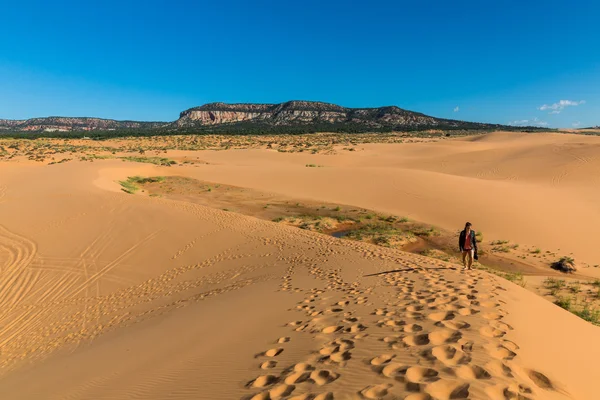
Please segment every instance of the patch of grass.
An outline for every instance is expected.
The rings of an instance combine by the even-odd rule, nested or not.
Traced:
[[[307,164],[304,166],[311,168],[319,168],[323,167],[322,165],[312,164]]]
[[[591,309],[587,304],[581,308],[576,305],[571,297],[561,297],[555,301],[555,304],[581,318],[586,321],[596,325],[600,325],[600,310],[595,309]]]
[[[566,284],[564,280],[559,280],[552,278],[547,278],[544,282],[544,286],[548,289],[550,290],[550,294],[553,296],[557,296],[561,289],[563,289],[566,285]]]
[[[144,163],[148,163],[157,165],[162,166],[169,166],[177,164],[176,161],[167,158],[157,157],[143,157],[129,156],[119,157],[119,158],[125,161]]]
[[[560,307],[566,310],[571,311],[571,305],[572,301],[570,297],[559,297],[554,303]]]
[[[137,185],[143,185],[141,184],[149,183],[162,182],[165,178],[160,176],[154,177],[147,177],[133,176],[124,181],[118,181],[122,188],[121,190],[129,194],[135,194],[141,188]]]
[[[579,293],[581,290],[581,286],[579,282],[574,282],[569,285],[569,289],[574,293]]]
[[[126,181],[118,181],[122,188],[121,189],[121,190],[129,194],[135,194],[140,188],[133,182],[129,180],[124,180]]]
[[[410,221],[409,220],[407,217],[400,217],[398,221],[398,222],[402,223],[406,223]]]
[[[341,209],[341,208],[342,207],[338,206],[334,208],[333,211],[339,212]]]
[[[507,240],[495,240],[497,241],[492,241],[490,244],[494,246],[498,246],[507,244],[510,242]]]
[[[132,177],[128,177],[128,181],[139,184],[154,183],[159,183],[164,181],[165,177],[160,176],[152,177],[143,177],[136,176]]]
[[[272,218],[272,222],[280,222],[285,219],[283,218],[285,217],[277,217],[273,219]]]
[[[509,253],[511,248],[507,246],[503,245],[504,246],[496,246],[492,248],[492,251],[500,252]]]
[[[418,227],[410,231],[416,236],[425,236],[423,237],[438,236],[439,232],[433,227],[428,228],[424,227]]]
[[[594,310],[590,309],[587,305],[581,310],[570,310],[572,313],[589,322],[596,325],[600,325],[600,310]]]
[[[541,253],[541,249],[539,248],[537,248],[531,252],[534,254],[539,254]]]
[[[63,159],[59,161],[54,161],[49,163],[48,165],[51,165],[64,163],[72,160],[70,159],[72,158],[66,158],[64,159]]]

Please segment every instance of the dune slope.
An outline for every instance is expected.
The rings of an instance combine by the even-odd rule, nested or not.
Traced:
[[[70,163],[51,167],[15,164],[2,165],[0,217],[0,344],[0,397],[14,399],[277,399],[281,398],[390,399],[594,399],[597,352],[600,330],[512,284],[478,270],[467,274],[444,262],[357,242],[350,242],[197,205],[108,191],[97,181],[108,164]],[[554,345],[558,328],[568,326],[573,346]],[[113,165],[111,178],[136,174],[139,168]]]

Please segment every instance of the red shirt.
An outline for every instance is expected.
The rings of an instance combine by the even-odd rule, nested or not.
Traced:
[[[468,231],[470,232],[466,233],[464,248],[464,250],[471,250],[472,248],[471,243],[471,239],[472,231]]]

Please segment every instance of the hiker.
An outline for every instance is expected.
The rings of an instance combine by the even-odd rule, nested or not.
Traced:
[[[462,259],[464,267],[463,270],[472,270],[473,259],[478,260],[477,251],[477,244],[475,231],[471,229],[472,224],[470,222],[466,222],[464,230],[460,232],[459,239],[459,247],[462,254]]]

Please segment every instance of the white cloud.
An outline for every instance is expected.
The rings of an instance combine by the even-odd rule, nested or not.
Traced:
[[[529,120],[515,120],[517,121],[513,121],[509,122],[509,125],[521,126],[525,125],[529,123]]]
[[[575,121],[577,122],[573,122],[572,125],[575,129],[576,128],[579,127],[581,123],[579,122],[581,121]]]
[[[566,100],[561,100],[557,103],[554,103],[550,105],[546,104],[545,104],[537,108],[542,111],[551,110],[548,114],[559,114],[565,107],[582,105],[586,103],[585,100],[578,101]]]
[[[510,122],[509,121],[509,125],[518,126],[533,126],[546,127],[550,124],[548,122],[539,120],[536,116],[531,120],[526,120],[528,119],[522,120],[517,120]]]
[[[453,111],[456,112],[460,111],[459,110],[459,106],[456,106]]]

